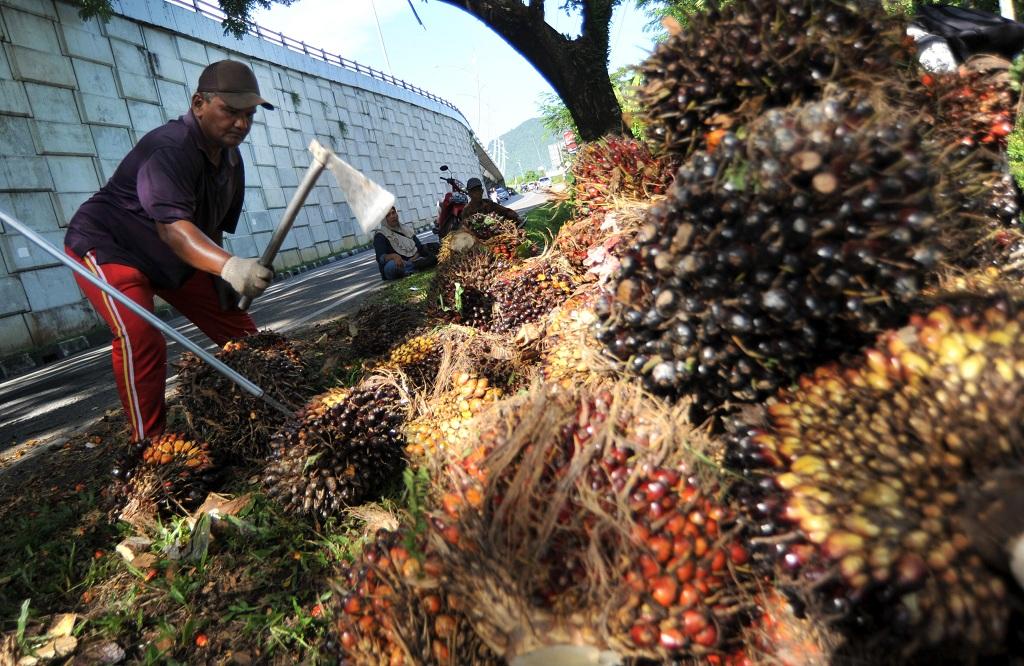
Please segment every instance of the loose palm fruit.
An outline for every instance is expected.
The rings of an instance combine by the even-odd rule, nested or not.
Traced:
[[[987,568],[956,515],[966,485],[974,479],[983,479],[1015,460],[1024,445],[1017,418],[1024,406],[1024,316],[997,299],[987,309],[967,300],[912,318],[910,327],[886,334],[853,366],[825,366],[800,379],[798,388],[783,393],[767,409],[767,425],[748,426],[741,420],[728,448],[727,462],[748,480],[737,494],[759,533],[773,544],[760,557],[792,575],[791,586],[812,585],[838,613],[870,632],[885,632],[907,650],[940,648],[961,656],[997,649],[1006,638],[1008,612],[1007,591],[1002,579]]]
[[[288,512],[325,519],[338,514],[343,508],[377,498],[384,489],[399,478],[405,463],[402,450],[405,443],[400,431],[403,415],[403,405],[396,388],[387,384],[354,389],[350,391],[336,389],[314,400],[295,423],[287,424],[275,437],[277,459],[267,466],[263,479],[268,495],[282,503]]]

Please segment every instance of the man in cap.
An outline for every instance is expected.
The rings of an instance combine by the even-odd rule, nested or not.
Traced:
[[[273,106],[260,96],[257,78],[246,64],[223,59],[204,68],[187,113],[147,133],[124,158],[108,182],[76,211],[70,222],[65,239],[66,254],[152,312],[156,295],[176,308],[217,344],[257,332],[251,316],[233,306],[240,293],[255,298],[268,287],[273,274],[255,259],[235,256],[222,249],[223,232],[234,233],[244,198],[244,171],[239,146],[249,133],[257,105],[272,110]],[[166,342],[159,331],[77,275],[78,285],[114,334],[112,350],[114,375],[134,442],[162,434],[165,422]]]
[[[512,210],[484,197],[483,186],[479,178],[474,177],[467,180],[466,189],[471,201],[462,209],[461,218],[464,222],[470,220],[474,215],[481,214],[503,217],[518,224],[522,224],[522,220],[516,211]]]

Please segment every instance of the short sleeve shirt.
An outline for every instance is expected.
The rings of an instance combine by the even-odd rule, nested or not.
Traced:
[[[196,271],[176,256],[171,248],[159,238],[156,225],[188,220],[219,244],[222,232],[234,233],[241,212],[244,195],[244,168],[238,148],[223,148],[219,165],[214,165],[205,152],[201,131],[194,116],[190,112],[146,134],[122,161],[109,181],[76,211],[69,224],[64,243],[80,257],[94,250],[98,264],[114,263],[136,267],[158,288],[175,288],[180,286]]]

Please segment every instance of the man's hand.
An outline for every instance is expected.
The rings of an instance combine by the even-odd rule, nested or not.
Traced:
[[[393,261],[398,269],[404,269],[405,261],[402,256],[396,253],[392,253],[384,257],[386,261]]]
[[[258,263],[258,259],[230,256],[221,269],[220,276],[237,292],[243,296],[254,298],[262,294],[268,288],[274,272]]]

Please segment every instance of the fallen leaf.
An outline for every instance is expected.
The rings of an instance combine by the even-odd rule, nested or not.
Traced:
[[[77,619],[77,615],[73,613],[64,613],[56,616],[47,631],[47,635],[52,637],[69,636],[72,632]]]

